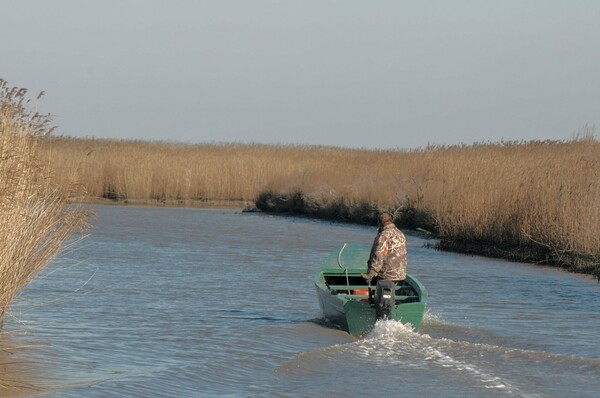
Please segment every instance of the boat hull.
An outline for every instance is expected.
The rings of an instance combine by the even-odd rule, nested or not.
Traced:
[[[374,306],[368,302],[352,299],[347,299],[341,294],[333,294],[329,291],[317,286],[316,288],[320,306],[322,312],[324,317],[333,324],[353,335],[364,335],[369,333],[373,328],[377,320],[376,310]],[[425,304],[421,302],[397,304],[392,311],[391,318],[404,324],[410,324],[414,331],[418,331],[422,322],[425,310]]]
[[[374,287],[369,287],[360,275],[366,272],[366,268],[332,268],[330,260],[318,271],[315,280],[315,285],[320,307],[324,317],[331,323],[353,335],[364,335],[369,333],[375,325],[377,318],[375,306],[369,298],[365,289],[374,289]],[[422,323],[426,307],[427,293],[423,285],[415,278],[409,275],[406,280],[398,285],[396,292],[396,303],[389,317],[404,324],[410,324],[414,331],[418,331]],[[356,248],[351,252],[353,255],[352,264],[365,264],[368,256],[368,248]]]

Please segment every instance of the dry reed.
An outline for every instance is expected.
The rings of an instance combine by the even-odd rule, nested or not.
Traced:
[[[90,196],[125,200],[138,199],[157,202],[217,199],[254,201],[263,209],[311,214],[322,217],[370,223],[379,209],[395,211],[401,224],[435,230],[445,247],[464,250],[460,245],[475,244],[501,249],[500,255],[535,261],[550,260],[570,264],[592,273],[600,271],[600,143],[588,131],[569,141],[541,141],[432,147],[411,151],[378,151],[321,147],[218,144],[189,145],[164,142],[123,141],[58,137],[44,144],[44,153],[66,185],[73,182],[84,184]],[[586,268],[576,261],[585,258]]]
[[[0,80],[0,290],[0,324],[16,295],[59,254],[64,245],[73,234],[85,226],[87,214],[73,206],[66,206],[69,186],[57,185],[51,177],[48,167],[39,159],[39,148],[41,141],[47,138],[51,131],[49,116],[27,110],[26,89],[9,88],[4,80]]]

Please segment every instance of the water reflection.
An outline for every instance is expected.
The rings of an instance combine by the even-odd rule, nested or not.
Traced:
[[[21,337],[15,332],[2,331],[0,334],[0,396],[9,398],[12,397],[24,397],[46,391],[42,384],[36,383],[42,376],[42,363],[32,361],[32,353],[36,350],[36,346],[24,345]]]

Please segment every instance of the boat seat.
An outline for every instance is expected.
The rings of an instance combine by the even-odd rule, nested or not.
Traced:
[[[369,288],[367,285],[329,285],[327,286],[331,289],[338,290],[365,290]],[[375,286],[371,286],[371,290],[375,290]]]
[[[327,286],[331,289],[340,290],[365,290],[369,288],[369,286],[365,285],[334,285],[332,284]],[[414,289],[410,286],[402,285],[404,286],[396,286],[396,291],[403,289],[413,291]],[[371,290],[375,290],[376,286],[371,284],[370,288]]]
[[[394,300],[398,303],[405,303],[418,302],[420,301],[418,296],[396,296]],[[361,300],[365,299],[366,295],[361,295],[351,294],[339,293],[341,294],[348,299]]]

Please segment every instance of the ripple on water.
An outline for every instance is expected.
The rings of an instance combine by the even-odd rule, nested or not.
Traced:
[[[553,270],[540,272],[540,268],[424,249],[421,240],[408,234],[410,269],[430,291],[429,308],[419,334],[398,323],[382,322],[366,338],[358,339],[332,327],[320,317],[312,276],[320,262],[344,241],[369,245],[375,232],[373,228],[295,219],[199,210],[100,207],[91,238],[77,253],[76,266],[64,260],[29,287],[14,309],[27,324],[27,332],[15,339],[17,346],[32,345],[37,349],[15,354],[26,363],[36,363],[35,374],[28,380],[37,386],[51,386],[59,397],[150,396],[365,396],[371,395],[500,397],[504,396],[587,397],[600,390],[597,337],[600,296],[597,284]]]

